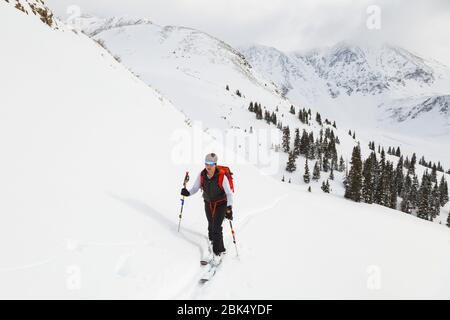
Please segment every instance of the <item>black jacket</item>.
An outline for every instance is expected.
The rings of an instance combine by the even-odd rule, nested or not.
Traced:
[[[219,174],[219,170],[215,170],[215,171],[214,175],[210,178],[208,178],[207,173],[205,168],[201,173],[203,182],[202,189],[203,187],[203,197],[205,201],[210,202],[210,201],[214,202],[218,200],[226,199],[226,195],[224,191],[219,187],[218,178]]]

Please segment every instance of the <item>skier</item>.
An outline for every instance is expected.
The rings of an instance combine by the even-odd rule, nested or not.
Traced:
[[[181,195],[188,197],[196,193],[201,188],[203,192],[203,196],[205,205],[205,211],[208,222],[208,233],[209,239],[212,245],[214,255],[212,260],[213,264],[219,264],[222,257],[226,250],[224,246],[223,240],[222,223],[225,217],[230,220],[233,220],[232,206],[233,204],[233,183],[228,168],[217,166],[218,157],[215,153],[206,154],[205,161],[205,169],[200,172],[196,179],[194,184],[190,190],[183,188],[181,191]]]

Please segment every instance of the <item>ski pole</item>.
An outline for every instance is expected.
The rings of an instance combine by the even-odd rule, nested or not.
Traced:
[[[182,216],[183,211],[184,203],[185,196],[182,196],[181,203],[181,210],[179,216],[178,233],[180,230],[180,228]],[[183,184],[183,187],[186,188],[186,185],[189,180],[189,172],[186,172]]]
[[[233,228],[233,226],[231,220],[229,220],[231,231],[233,239],[234,245],[235,243],[236,252],[237,256],[239,256],[235,237],[235,232]]]

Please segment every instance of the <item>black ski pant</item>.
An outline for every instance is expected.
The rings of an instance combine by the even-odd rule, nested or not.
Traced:
[[[227,209],[226,202],[218,203],[214,208],[214,202],[210,203],[209,201],[205,201],[205,211],[208,222],[208,232],[209,240],[212,241],[214,254],[219,254],[225,251],[223,240],[222,224],[225,217],[226,207]]]

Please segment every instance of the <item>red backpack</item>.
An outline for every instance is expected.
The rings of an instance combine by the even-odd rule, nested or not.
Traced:
[[[219,187],[223,190],[223,180],[225,175],[228,179],[230,187],[230,188],[234,193],[234,189],[233,176],[232,178],[233,173],[231,172],[229,167],[223,166],[218,166],[217,165],[216,170],[219,170],[218,177],[218,183]],[[201,175],[200,187],[203,188],[203,175]]]

